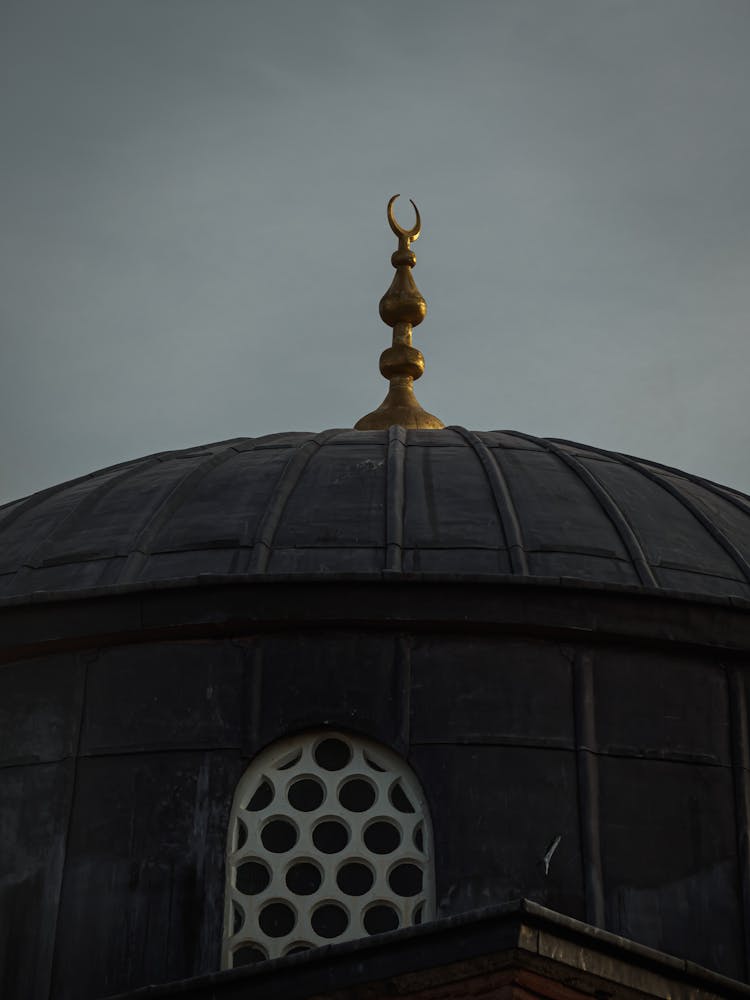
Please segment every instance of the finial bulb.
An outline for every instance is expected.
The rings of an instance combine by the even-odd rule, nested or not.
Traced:
[[[412,329],[426,317],[427,306],[414,281],[411,271],[416,262],[416,257],[409,245],[417,240],[421,232],[421,217],[415,202],[410,199],[415,211],[416,220],[412,229],[406,230],[394,219],[393,204],[400,195],[393,195],[387,204],[387,217],[391,229],[398,239],[398,247],[391,257],[391,262],[396,271],[390,287],[380,301],[379,312],[384,322],[393,329],[392,346],[383,352],[380,359],[380,371],[390,384],[387,397],[378,409],[360,419],[354,427],[361,430],[384,429],[396,424],[408,428],[437,429],[445,426],[440,420],[422,409],[413,393],[413,382],[425,371],[422,353],[412,346]]]

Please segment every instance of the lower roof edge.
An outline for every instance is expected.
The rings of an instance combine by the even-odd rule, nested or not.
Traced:
[[[690,997],[694,1000],[749,1000],[750,986],[680,958],[660,952],[524,899],[361,940],[321,947],[299,955],[264,962],[254,966],[117,994],[112,1000],[140,1000],[179,997],[183,1000],[231,1000],[272,995],[275,1000],[298,1000],[323,995],[334,1000],[367,1000],[373,996],[398,996],[407,993],[416,1000],[433,996],[436,987],[452,984],[451,995],[474,995],[507,986],[524,986],[527,979],[541,997]]]

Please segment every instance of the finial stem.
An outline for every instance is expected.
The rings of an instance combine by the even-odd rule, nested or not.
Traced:
[[[354,427],[361,430],[382,429],[395,425],[411,428],[437,429],[444,426],[440,420],[422,409],[413,393],[413,382],[423,374],[425,365],[421,352],[412,346],[412,329],[426,317],[427,305],[415,283],[411,272],[416,262],[416,257],[409,245],[417,240],[421,232],[421,217],[416,205],[412,200],[416,216],[416,223],[409,231],[400,226],[393,215],[393,204],[400,195],[394,195],[387,204],[387,216],[390,227],[398,239],[398,249],[392,254],[391,262],[396,271],[390,287],[380,301],[379,312],[384,322],[393,329],[392,346],[383,352],[380,359],[380,371],[390,384],[388,395],[378,409],[360,419]]]

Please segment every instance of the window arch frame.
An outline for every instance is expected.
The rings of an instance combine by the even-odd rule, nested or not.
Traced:
[[[237,782],[229,819],[225,872],[224,922],[222,935],[221,968],[226,969],[334,943],[365,938],[373,934],[432,920],[436,909],[432,826],[428,804],[419,780],[407,762],[390,748],[363,735],[320,727],[277,740],[258,753]],[[304,892],[293,891],[287,880],[301,882],[307,877]],[[366,870],[370,871],[373,885],[361,892]],[[311,892],[315,868],[320,875],[320,884]],[[344,911],[347,927],[334,933]],[[342,765],[340,758],[342,745],[349,757]],[[347,844],[339,846],[344,828]],[[293,926],[289,929],[289,910],[293,912]],[[290,802],[290,788],[297,805]]]

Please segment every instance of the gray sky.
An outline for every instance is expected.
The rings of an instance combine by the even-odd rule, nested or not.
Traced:
[[[377,302],[391,280],[394,239],[384,218],[387,197],[401,191],[400,219],[411,225],[410,195],[424,216],[415,275],[430,312],[414,336],[428,363],[416,395],[447,423],[565,437],[654,459],[750,491],[750,428],[747,387],[750,356],[750,5],[747,0],[298,0],[3,0],[0,10],[0,345],[0,498],[8,500],[129,457],[241,435],[347,426],[380,403],[387,389],[376,364],[391,332],[378,320]]]

